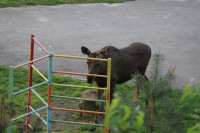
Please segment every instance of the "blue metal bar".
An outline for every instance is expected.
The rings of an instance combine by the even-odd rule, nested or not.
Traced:
[[[31,90],[35,93],[36,97],[37,95],[39,99],[47,106],[48,106],[47,102],[45,101],[44,100],[34,89]]]
[[[43,119],[39,113],[35,112],[35,113],[43,122],[43,123],[47,125],[47,122]],[[33,111],[35,111],[35,109],[31,106],[28,107]]]
[[[30,112],[22,115],[18,117],[12,119],[12,121],[14,121],[20,118],[24,117],[28,115],[30,115],[34,113],[42,110],[48,107],[49,106],[45,106],[43,107],[42,107],[36,110]]]
[[[78,100],[84,100],[89,101],[102,102],[106,102],[106,100],[90,99],[86,98],[72,97],[64,96],[52,95],[51,95],[51,97],[64,98]]]
[[[50,121],[53,122],[58,122],[63,123],[76,124],[85,125],[98,126],[102,126],[100,127],[106,126],[104,124],[100,124],[88,123],[77,122],[69,121],[53,120]]]
[[[19,92],[14,92],[13,95],[16,95],[23,92],[34,88],[47,83],[50,81],[45,81],[41,83],[35,85],[22,90],[18,91]]]
[[[51,116],[51,104],[50,106],[51,102],[51,94],[52,80],[52,59],[53,55],[54,54],[50,53],[49,58],[49,65],[48,80],[49,83],[48,88],[48,105],[47,120],[47,133],[50,133],[50,129],[51,125],[50,126]]]

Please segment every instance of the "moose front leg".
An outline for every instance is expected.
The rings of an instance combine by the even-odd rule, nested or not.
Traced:
[[[104,91],[103,90],[99,90],[97,91],[98,95],[98,99],[103,99],[103,95]],[[101,104],[101,102],[96,102],[96,111],[99,112],[100,112]],[[99,114],[95,114],[94,123],[97,124],[99,123]],[[93,125],[90,129],[91,133],[92,132],[96,131],[96,127],[94,126]]]

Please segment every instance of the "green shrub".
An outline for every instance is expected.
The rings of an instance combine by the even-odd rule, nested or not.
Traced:
[[[140,107],[131,108],[123,103],[121,99],[119,98],[115,99],[113,99],[112,103],[108,111],[105,119],[105,123],[109,122],[109,127],[111,132],[122,133],[141,133],[142,131],[143,126],[144,122],[143,117],[144,119],[144,113],[138,108]]]

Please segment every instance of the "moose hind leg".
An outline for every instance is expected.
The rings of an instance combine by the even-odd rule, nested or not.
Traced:
[[[103,97],[103,95],[104,91],[102,90],[98,90],[97,94],[98,92],[98,99],[102,99]],[[96,111],[99,112],[100,112],[101,104],[101,102],[96,102]],[[94,123],[97,124],[99,123],[99,114],[95,114]],[[96,131],[96,126],[92,126],[90,129],[91,133],[92,132]]]

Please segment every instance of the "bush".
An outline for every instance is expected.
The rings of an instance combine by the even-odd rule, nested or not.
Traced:
[[[105,119],[105,123],[107,123],[109,122],[109,127],[111,132],[122,133],[141,133],[144,122],[143,117],[144,119],[144,113],[141,111],[140,111],[139,107],[134,108],[130,108],[129,106],[123,104],[121,99],[119,98],[113,100],[111,105],[108,111]],[[110,120],[110,122],[108,121]]]

